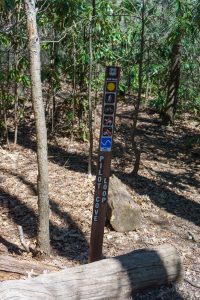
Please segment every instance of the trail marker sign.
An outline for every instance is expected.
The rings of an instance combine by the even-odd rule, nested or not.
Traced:
[[[105,81],[104,92],[102,110],[101,127],[100,131],[99,152],[98,158],[96,179],[94,199],[92,219],[91,235],[90,244],[89,258],[89,262],[100,260],[102,256],[102,249],[103,241],[104,229],[106,218],[106,211],[108,191],[110,173],[111,159],[111,153],[112,147],[114,126],[116,110],[117,99],[118,83],[119,85],[120,67],[106,66]]]

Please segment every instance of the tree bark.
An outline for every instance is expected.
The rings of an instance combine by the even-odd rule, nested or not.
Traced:
[[[73,96],[72,107],[72,117],[71,134],[71,140],[73,140],[74,131],[75,115],[76,98],[76,68],[77,64],[76,59],[76,44],[74,35],[72,35],[73,47],[72,53],[73,67],[73,76],[72,85],[73,87],[72,92]]]
[[[140,107],[141,102],[142,98],[143,78],[143,60],[144,56],[145,36],[145,16],[146,4],[146,0],[142,0],[141,19],[141,23],[142,21],[141,28],[141,34],[140,49],[139,68],[138,80],[139,84],[138,91],[138,95],[135,107],[133,122],[132,133],[132,147],[135,155],[135,159],[134,168],[132,172],[133,177],[134,175],[135,177],[138,173],[140,162],[141,151],[137,144],[136,140],[135,140],[137,129],[137,125]]]
[[[177,108],[178,92],[180,79],[181,53],[181,46],[180,37],[177,37],[173,45],[172,49],[171,60],[170,75],[168,85],[167,97],[165,106],[163,111],[162,120],[163,118],[163,123],[167,125],[170,124],[174,125],[174,121]]]
[[[20,280],[11,281],[7,281],[0,283],[0,290],[1,300],[7,300],[12,298],[17,300],[28,299],[34,300],[43,299],[69,300],[86,299],[130,299],[133,292],[150,287],[169,283],[177,281],[181,277],[182,273],[181,263],[175,248],[169,245],[165,245],[156,250],[145,250],[136,251],[114,258],[107,259],[50,274],[41,275],[35,278],[24,281]]]
[[[27,19],[27,27],[29,39],[30,62],[31,80],[31,84],[32,98],[33,104],[36,123],[37,150],[38,172],[38,207],[39,213],[38,236],[38,246],[41,251],[47,254],[51,253],[50,252],[49,231],[49,210],[48,187],[48,169],[47,146],[47,136],[44,107],[42,96],[41,73],[40,50],[40,45],[39,38],[37,30],[36,15],[35,0],[24,0],[25,7]]]
[[[92,40],[92,27],[93,21],[91,18],[89,28],[89,62],[90,60],[89,67],[89,76],[88,93],[88,97],[89,115],[89,148],[88,167],[88,176],[90,177],[92,174],[92,165],[93,147],[93,133],[92,114],[92,94],[91,96],[92,90],[91,91],[92,85],[92,69],[93,59]]]

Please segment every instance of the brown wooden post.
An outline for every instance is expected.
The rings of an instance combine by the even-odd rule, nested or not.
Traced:
[[[90,245],[89,258],[89,262],[93,262],[101,259],[102,255],[102,250],[104,230],[105,223],[106,217],[106,211],[108,190],[110,173],[111,158],[111,154],[113,139],[113,133],[115,118],[118,86],[120,73],[120,67],[107,66],[106,68],[105,81],[102,111],[101,125],[99,147],[99,154],[98,159],[96,179],[93,210],[92,223]]]

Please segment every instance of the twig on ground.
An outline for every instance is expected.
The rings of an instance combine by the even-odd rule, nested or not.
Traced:
[[[19,225],[17,226],[18,228],[20,241],[22,245],[27,252],[30,252],[29,244],[28,246],[25,240],[22,226]]]
[[[199,288],[200,288],[200,285],[196,284],[189,280],[185,278],[184,279],[184,280],[194,287]]]

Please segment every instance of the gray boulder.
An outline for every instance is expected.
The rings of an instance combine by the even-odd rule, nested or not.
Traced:
[[[124,184],[114,175],[110,177],[108,196],[107,209],[107,219],[110,224],[115,231],[120,232],[126,232],[131,231],[136,229],[140,226],[141,218],[141,214],[139,206],[134,202],[133,198],[127,188],[125,184]]]

